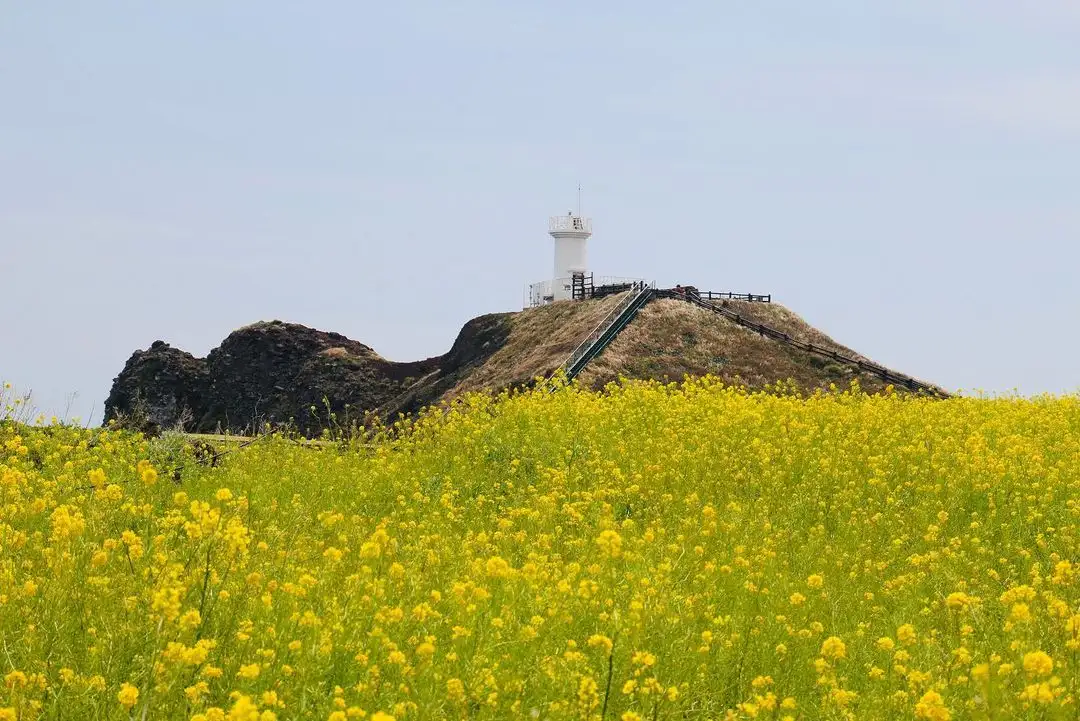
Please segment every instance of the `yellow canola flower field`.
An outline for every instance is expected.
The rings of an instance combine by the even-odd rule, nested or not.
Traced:
[[[305,447],[275,436],[202,466],[176,443],[127,433],[0,424],[0,719],[370,720],[443,719],[1071,719],[1077,717],[1080,638],[1080,398],[931,400],[850,392],[809,397],[745,392],[705,379],[684,384],[632,383],[596,394],[575,389],[478,397],[378,436],[370,447]]]

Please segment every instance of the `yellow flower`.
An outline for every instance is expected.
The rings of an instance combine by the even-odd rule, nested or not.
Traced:
[[[209,691],[209,686],[205,681],[201,681],[184,689],[184,693],[190,703],[194,704],[198,704],[203,696]]]
[[[611,557],[618,557],[621,553],[623,539],[616,531],[609,529],[601,532],[599,536],[595,539],[595,542],[602,552]]]
[[[1052,581],[1055,585],[1065,585],[1071,583],[1075,575],[1076,569],[1070,561],[1066,560],[1061,560],[1055,566]]]
[[[117,695],[118,702],[125,708],[129,709],[136,704],[139,696],[139,690],[134,686],[127,683],[123,683]]]
[[[591,713],[599,704],[600,700],[597,681],[590,676],[582,676],[579,682],[577,695],[578,707],[582,716],[588,717]]]
[[[602,648],[605,654],[610,654],[613,647],[613,642],[609,637],[602,635],[596,634],[589,637],[587,644],[589,647],[596,648]]]
[[[1021,700],[1035,702],[1043,705],[1052,703],[1060,690],[1050,683],[1044,681],[1026,686],[1024,690],[1018,695]]]
[[[846,657],[846,646],[841,638],[834,636],[829,636],[822,644],[820,652],[822,656],[828,659],[841,659]]]
[[[258,707],[249,696],[241,694],[234,694],[234,703],[227,716],[227,721],[255,721],[258,717]]]
[[[1049,655],[1042,651],[1037,650],[1024,655],[1022,664],[1025,672],[1030,676],[1036,677],[1041,676],[1048,676],[1052,673],[1054,665],[1052,659]]]
[[[192,609],[182,614],[179,618],[178,622],[181,628],[188,630],[192,630],[198,627],[201,622],[201,616],[198,610]]]
[[[829,694],[830,701],[840,708],[845,708],[851,704],[858,695],[857,693],[839,688],[833,688]]]
[[[255,663],[254,664],[242,665],[238,671],[237,676],[242,679],[251,680],[256,678],[260,675],[261,669],[259,664]]]
[[[930,721],[949,721],[951,718],[951,713],[945,705],[942,696],[935,691],[931,690],[923,695],[917,703],[915,707],[915,717],[919,719],[926,719]]]
[[[911,624],[904,624],[897,628],[896,636],[902,645],[909,646],[915,643],[917,639],[917,635],[914,626]]]
[[[946,605],[950,610],[959,611],[965,610],[971,603],[971,599],[965,592],[954,592],[949,594],[945,601]]]
[[[823,587],[824,583],[824,579],[822,575],[818,574],[813,574],[807,577],[807,584],[809,588],[814,589],[819,589]]]
[[[1002,603],[1007,605],[1017,602],[1030,602],[1035,600],[1036,596],[1035,590],[1029,586],[1025,585],[1019,585],[1011,588],[1001,594],[1000,599]]]
[[[1010,610],[1009,620],[1015,623],[1022,623],[1030,621],[1032,617],[1030,611],[1028,604],[1024,603],[1014,603]]]
[[[494,578],[507,578],[511,573],[512,569],[506,560],[498,556],[490,557],[486,562],[485,567],[487,575]]]

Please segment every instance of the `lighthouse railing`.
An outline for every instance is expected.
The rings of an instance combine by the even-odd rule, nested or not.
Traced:
[[[592,232],[591,218],[572,215],[565,216],[551,216],[549,219],[549,232],[567,232],[574,231],[588,233]]]
[[[526,287],[526,295],[524,307],[527,308],[537,307],[552,302],[554,297],[553,292],[553,282],[549,280],[533,283]]]

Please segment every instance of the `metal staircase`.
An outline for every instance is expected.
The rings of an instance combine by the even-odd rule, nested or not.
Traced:
[[[950,395],[942,389],[867,360],[845,355],[837,351],[794,338],[788,333],[749,319],[734,311],[705,299],[695,290],[657,290],[654,284],[636,284],[628,297],[607,314],[561,365],[567,380],[573,380],[592,359],[596,358],[633,319],[639,310],[654,299],[667,298],[684,301],[710,311],[763,336],[797,349],[870,373],[895,386],[945,399]],[[746,296],[747,301],[770,302],[771,296]],[[711,298],[722,294],[709,294]],[[732,298],[736,294],[725,294]]]
[[[601,353],[604,349],[634,317],[640,309],[650,301],[656,292],[654,285],[641,282],[635,286],[634,290],[627,293],[627,298],[621,302],[606,315],[561,365],[561,369],[565,372],[567,380],[571,380],[578,375],[591,360]]]

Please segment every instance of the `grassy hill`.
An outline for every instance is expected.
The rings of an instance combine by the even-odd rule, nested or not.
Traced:
[[[793,381],[802,389],[826,388],[831,384],[846,387],[856,378],[867,392],[877,392],[884,385],[878,377],[763,337],[714,313],[678,300],[662,299],[648,304],[602,354],[588,365],[579,378],[586,385],[598,387],[621,376],[636,379],[663,378],[680,381],[684,376],[715,375],[726,382],[759,389],[783,379]],[[860,354],[834,341],[782,305],[726,300],[727,307],[754,321],[787,333],[795,339],[812,343],[847,356],[864,359]]]

